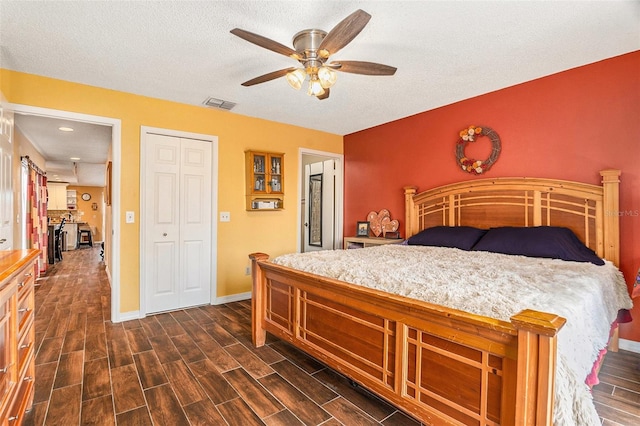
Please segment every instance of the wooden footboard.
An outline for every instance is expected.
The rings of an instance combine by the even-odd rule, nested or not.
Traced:
[[[263,346],[268,332],[294,345],[374,392],[427,424],[502,425],[539,425],[552,423],[557,334],[566,321],[555,315],[533,311],[524,311],[511,318],[511,322],[500,321],[321,277],[270,263],[265,253],[251,253],[253,286],[252,311],[253,342],[257,346]]]

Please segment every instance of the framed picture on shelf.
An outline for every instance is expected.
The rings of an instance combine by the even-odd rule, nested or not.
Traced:
[[[369,235],[370,227],[370,223],[367,221],[358,221],[357,224],[356,236],[359,237],[368,237]]]

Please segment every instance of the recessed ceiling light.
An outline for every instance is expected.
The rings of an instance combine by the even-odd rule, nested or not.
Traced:
[[[74,161],[78,161],[82,158],[76,157],[70,157],[70,160]]]
[[[73,132],[74,130],[73,128],[69,127],[61,126],[63,127],[59,127],[60,132],[61,131],[68,132]]]

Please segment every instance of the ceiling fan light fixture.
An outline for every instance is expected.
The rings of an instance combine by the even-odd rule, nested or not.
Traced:
[[[310,96],[319,96],[324,95],[325,91],[317,75],[312,75],[309,83],[308,94]]]
[[[287,81],[291,87],[299,91],[301,87],[306,78],[306,74],[303,69],[299,68],[290,72],[285,75]]]
[[[318,69],[318,77],[323,88],[329,88],[333,86],[337,80],[337,74],[333,69],[323,66]]]
[[[293,40],[293,49],[263,36],[237,28],[232,29],[231,33],[249,42],[261,47],[296,60],[304,68],[285,68],[265,74],[242,83],[246,87],[270,81],[284,76],[294,89],[299,90],[308,76],[309,82],[307,94],[321,100],[329,98],[330,88],[336,83],[337,77],[335,70],[354,74],[373,75],[393,75],[397,68],[371,62],[357,61],[328,62],[330,56],[335,54],[347,45],[360,33],[372,17],[366,12],[359,9],[342,20],[328,32],[317,29],[306,29],[295,34]]]

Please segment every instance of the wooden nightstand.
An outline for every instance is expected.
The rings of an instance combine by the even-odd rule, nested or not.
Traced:
[[[402,239],[394,239],[378,237],[344,237],[343,249],[348,249],[368,247],[380,245],[399,243],[403,241]]]

